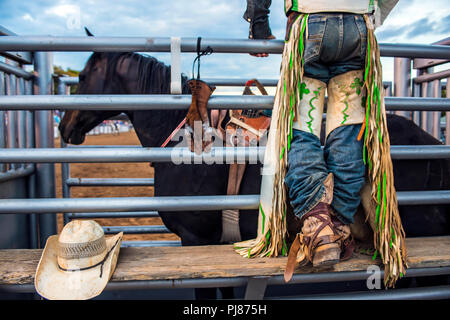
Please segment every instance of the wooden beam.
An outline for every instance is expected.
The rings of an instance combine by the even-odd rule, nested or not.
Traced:
[[[236,253],[231,245],[216,246],[170,247],[138,247],[122,248],[119,254],[119,260],[111,281],[125,281],[183,279],[217,278],[226,277],[243,277],[283,275],[287,257],[269,258],[257,258],[249,259],[242,257]],[[42,249],[7,249],[0,251],[0,284],[33,284],[35,271],[41,255]],[[406,240],[409,268],[440,267],[450,266],[450,236],[442,237],[412,238]],[[298,269],[294,273],[334,272],[355,271],[366,271],[368,266],[381,263],[378,259],[373,261],[371,256],[355,253],[352,259],[341,262],[333,266],[319,269],[308,266]]]

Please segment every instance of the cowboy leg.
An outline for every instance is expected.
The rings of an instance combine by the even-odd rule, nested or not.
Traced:
[[[299,88],[300,92],[299,94],[300,100],[296,107],[293,125],[293,137],[291,141],[291,147],[288,153],[288,170],[285,178],[285,182],[289,190],[289,197],[296,216],[300,218],[314,207],[320,200],[325,190],[323,185],[328,173],[321,148],[320,141],[320,134],[326,84],[318,80],[305,77],[303,82]]]
[[[326,140],[324,150],[324,156],[329,171],[333,173],[334,177],[334,191],[332,207],[334,211],[342,222],[346,224],[353,223],[353,217],[360,202],[360,191],[364,184],[365,167],[363,160],[363,141],[356,140],[366,113],[363,104],[364,96],[364,91],[362,87],[363,74],[362,70],[357,70],[344,73],[331,79],[328,86],[328,98],[326,128]]]
[[[320,135],[326,83],[315,79],[304,77],[304,81],[300,86],[300,102],[298,103],[293,125],[294,131],[290,149],[288,153],[288,169],[285,179],[294,213],[300,219],[302,226],[301,231],[296,237],[295,244],[290,250],[286,275],[288,279],[293,269],[296,261],[306,258],[316,266],[335,263],[339,261],[341,251],[338,243],[339,235],[333,225],[329,208],[333,193],[333,176],[329,175],[320,144]]]
[[[335,263],[341,258],[347,258],[351,255],[351,251],[347,250],[347,245],[350,240],[349,227],[345,225],[335,217],[328,201],[324,201],[323,194],[331,193],[332,198],[334,194],[333,187],[326,188],[324,182],[329,172],[332,172],[325,161],[323,168],[320,181],[312,182],[314,175],[309,176],[311,187],[316,189],[317,196],[311,199],[309,203],[301,208],[295,206],[297,199],[293,198],[296,192],[306,196],[305,192],[298,188],[290,189],[291,203],[297,216],[302,218],[302,229],[295,239],[301,244],[293,247],[303,252],[304,256],[315,265]],[[308,25],[310,32],[305,44],[305,56],[304,79],[315,76],[317,83],[334,83],[332,79],[336,72],[344,72],[355,69],[354,64],[359,64],[361,50],[354,49],[349,47],[360,43],[356,26],[351,30],[346,30],[349,21],[355,24],[353,20],[342,15],[318,15],[311,18]],[[302,135],[306,135],[309,129],[309,134],[315,137],[317,155],[311,153],[307,146],[302,147],[303,157],[311,156],[324,162],[323,152],[317,149],[320,145],[319,141],[320,133],[320,121],[322,117],[322,111],[314,127],[309,117],[312,113],[310,109],[305,108],[299,110],[300,119],[298,126]],[[290,257],[286,271],[286,279],[289,279],[293,268],[293,258],[296,254],[295,250],[289,253]],[[288,182],[291,169],[291,160],[288,153],[289,170],[286,176],[286,184],[291,188]],[[344,31],[349,31],[356,36],[344,37]],[[298,185],[303,181],[299,180],[294,183]],[[336,63],[339,67],[331,67]],[[331,123],[327,121],[328,129]],[[352,59],[355,54],[357,59]]]

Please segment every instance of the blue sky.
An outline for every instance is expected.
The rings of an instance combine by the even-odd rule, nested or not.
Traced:
[[[182,37],[237,38],[248,38],[248,23],[242,18],[246,5],[246,0],[153,0],[149,1],[87,0],[72,1],[68,0],[0,0],[0,24],[20,35],[85,36],[83,27],[87,26],[96,36],[136,36],[163,37],[178,36]],[[448,0],[400,0],[382,27],[376,31],[379,42],[404,43],[431,43],[450,36],[450,8]],[[278,78],[281,55],[271,55],[267,58],[257,58],[244,54],[213,54],[202,59],[202,77],[231,78]],[[272,0],[270,23],[273,33],[277,39],[283,39],[284,35],[286,19],[283,12],[283,0]],[[82,68],[90,53],[54,53],[54,64],[78,70]],[[194,54],[182,54],[182,71],[190,77]],[[392,58],[383,58],[385,80],[392,80],[393,69]],[[170,56],[166,53],[148,53],[169,64]]]

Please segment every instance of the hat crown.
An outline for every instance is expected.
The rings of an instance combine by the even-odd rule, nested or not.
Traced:
[[[75,220],[68,223],[63,229],[59,237],[59,243],[85,243],[89,242],[94,241],[104,236],[103,228],[96,222],[92,220]]]

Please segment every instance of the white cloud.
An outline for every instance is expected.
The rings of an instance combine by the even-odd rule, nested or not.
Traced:
[[[166,37],[172,36],[214,38],[248,38],[248,24],[242,17],[246,7],[246,0],[229,0],[225,1],[209,0],[154,0],[150,1],[128,0],[43,0],[27,1],[25,7],[17,0],[2,0],[0,15],[1,24],[20,35],[50,35],[85,36],[83,26],[87,26],[96,36],[133,36]],[[415,43],[430,43],[448,36],[449,21],[443,22],[445,17],[450,16],[450,8],[447,0],[400,0],[382,27],[377,30],[380,42]],[[267,58],[257,58],[244,54],[213,54],[202,59],[202,76],[215,77],[278,78],[281,55],[271,55]],[[273,34],[280,40],[284,38],[286,19],[283,9],[283,0],[272,0],[269,19]],[[89,53],[55,53],[55,64],[78,69],[83,66]],[[194,54],[184,53],[182,57],[182,71],[190,76]],[[393,72],[391,58],[383,58],[385,78],[392,80]],[[167,63],[170,63],[170,55],[161,53],[147,53]],[[436,31],[421,27],[420,23],[425,23],[436,27]],[[69,23],[78,13],[80,18]],[[418,30],[412,34],[407,33]]]
[[[79,6],[78,5],[68,4],[61,4],[49,8],[44,11],[45,14],[50,15],[54,15],[65,18],[69,17],[73,15],[79,15],[81,10]]]
[[[27,21],[34,21],[34,18],[28,13],[27,13],[23,15],[22,18],[23,19]]]

